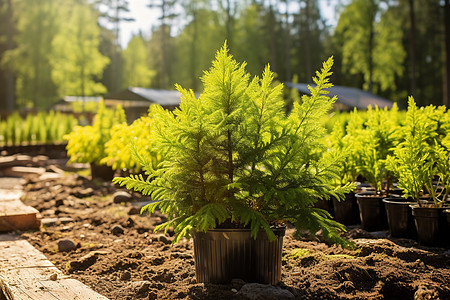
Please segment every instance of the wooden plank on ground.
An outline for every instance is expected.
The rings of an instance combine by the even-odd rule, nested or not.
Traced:
[[[80,282],[65,275],[52,264],[45,256],[26,241],[6,234],[0,236],[0,275],[7,283],[15,300],[28,300],[32,299],[53,300],[92,300],[96,299],[101,300],[107,300],[107,298],[99,294]]]
[[[15,167],[6,168],[2,170],[2,176],[11,177],[23,177],[27,175],[41,175],[45,173],[45,168],[39,167],[33,167],[17,166],[13,166]]]
[[[23,194],[22,190],[16,189],[10,189],[0,188],[0,202],[5,201],[13,200],[17,200],[20,199]],[[1,185],[1,181],[0,179],[0,183]]]
[[[28,206],[24,204],[19,200],[8,200],[6,201],[0,201],[0,232],[5,232],[17,230],[22,230],[22,231],[39,229],[40,225],[40,219],[39,212],[35,208]]]

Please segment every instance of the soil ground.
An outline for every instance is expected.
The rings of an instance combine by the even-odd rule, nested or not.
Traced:
[[[48,257],[59,269],[86,284],[101,294],[111,299],[220,299],[241,298],[238,293],[240,285],[217,285],[196,283],[192,241],[185,240],[176,244],[171,244],[174,233],[170,231],[166,236],[153,232],[154,227],[164,221],[166,217],[158,212],[152,215],[139,216],[139,208],[146,199],[134,194],[131,202],[114,203],[112,194],[120,189],[111,183],[93,181],[76,174],[67,174],[62,178],[40,180],[37,176],[28,176],[25,180],[23,201],[39,210],[44,221],[40,231],[22,233],[23,237]],[[450,299],[450,253],[448,249],[422,247],[412,240],[388,238],[385,233],[371,234],[356,226],[349,229],[346,236],[355,242],[356,249],[347,250],[321,242],[319,238],[312,240],[305,239],[299,240],[293,238],[293,229],[288,229],[284,241],[282,276],[281,288],[289,290],[298,299]],[[65,252],[58,251],[58,242],[62,239],[69,239],[75,242],[76,249]]]

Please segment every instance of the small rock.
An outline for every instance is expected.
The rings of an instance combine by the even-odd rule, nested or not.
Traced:
[[[128,218],[126,223],[126,227],[129,228],[134,227],[135,223],[133,219],[132,218]]]
[[[122,281],[126,281],[131,279],[131,273],[129,271],[125,271],[124,274],[123,272],[120,278]]]
[[[230,290],[234,293],[237,293],[237,290],[234,288],[233,288]]]
[[[156,240],[165,244],[170,244],[171,242],[165,235],[161,234],[162,235],[158,235],[156,238]]]
[[[115,225],[111,228],[111,233],[115,235],[119,235],[124,233],[125,229],[120,225],[117,224]]]
[[[267,285],[256,283],[248,283],[250,284],[245,284],[237,294],[244,299],[253,300],[289,300],[295,298],[293,294],[287,290],[283,289],[278,286]]]
[[[69,239],[62,239],[58,241],[58,251],[61,252],[66,252],[74,250],[77,248],[77,245],[73,240]]]
[[[246,283],[244,280],[240,279],[232,279],[231,283],[232,283],[233,288],[238,289],[236,290],[240,290]]]
[[[130,208],[128,212],[128,215],[139,215],[140,213],[140,208],[135,206],[134,206],[130,207]]]
[[[129,202],[132,200],[132,196],[128,193],[124,191],[118,191],[113,194],[113,202],[116,203]]]
[[[54,273],[50,275],[49,279],[53,281],[56,281],[57,279],[57,275],[58,274]]]

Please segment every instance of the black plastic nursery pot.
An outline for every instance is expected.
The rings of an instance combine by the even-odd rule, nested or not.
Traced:
[[[277,239],[271,242],[269,241],[266,233],[261,230],[256,239],[251,237],[251,233],[249,229],[215,229],[204,232],[193,232],[196,276],[197,282],[202,283],[230,283],[232,279],[241,279],[247,282],[253,282],[276,285],[281,279],[281,264],[283,237],[285,234],[285,226],[273,229]]]
[[[333,202],[335,220],[340,223],[346,225],[350,225],[359,224],[360,222],[359,214],[359,210],[354,191],[349,193],[345,194],[345,199],[342,201],[338,201],[334,196],[332,200]]]
[[[417,234],[416,228],[414,223],[414,219],[412,213],[411,205],[416,204],[413,202],[411,202],[403,198],[395,197],[382,199],[385,207],[390,233],[392,237],[405,238],[416,238]]]
[[[378,231],[383,230],[388,228],[387,222],[387,218],[383,200],[385,197],[371,193],[360,193],[355,195],[356,197],[359,209],[360,215],[361,224],[363,229],[369,231]]]
[[[90,166],[92,179],[99,179],[105,181],[111,181],[113,180],[115,171],[110,167],[105,165],[98,165],[90,162]]]
[[[448,245],[449,237],[450,233],[448,229],[447,217],[445,212],[446,208],[426,207],[420,207],[417,205],[411,205],[417,231],[418,235],[418,239],[420,244],[428,246],[444,246]]]
[[[314,205],[315,208],[319,208],[325,210],[332,215],[334,215],[334,211],[333,202],[330,200],[319,199]]]

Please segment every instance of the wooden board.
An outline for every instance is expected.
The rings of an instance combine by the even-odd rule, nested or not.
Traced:
[[[30,174],[35,175],[33,174],[41,175],[45,173],[45,168],[39,167],[35,167],[17,166],[13,166],[15,167],[6,168],[1,171],[2,176],[11,177],[23,177]]]
[[[13,236],[4,234],[0,236],[0,276],[6,281],[15,300],[31,300],[29,299],[50,300],[70,300],[92,300],[96,299],[101,300],[106,300],[107,298],[99,294],[80,282],[65,275],[52,264],[45,256],[26,241]],[[56,280],[50,279],[56,275]]]
[[[5,200],[0,202],[0,232],[5,232],[17,230],[22,230],[22,231],[39,229],[40,225],[40,219],[39,212],[35,208],[28,206],[24,205],[20,200]]]
[[[10,189],[2,188],[0,185],[0,202],[11,200],[16,200],[20,199],[23,194],[22,190],[16,189]],[[0,184],[14,184],[11,182],[6,181],[5,183],[2,183],[2,180],[0,180]]]

